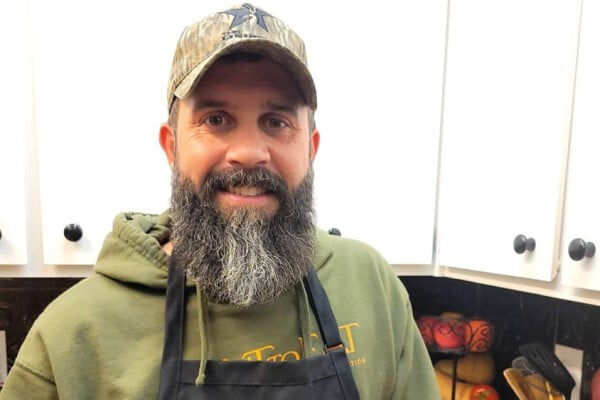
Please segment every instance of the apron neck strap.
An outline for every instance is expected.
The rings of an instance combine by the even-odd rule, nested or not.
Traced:
[[[185,276],[184,272],[178,269],[176,265],[175,259],[172,254],[169,259],[169,264],[167,282],[165,313],[164,342],[159,387],[159,399],[167,399],[177,393],[179,385],[179,377],[183,351],[183,342],[185,303]]]

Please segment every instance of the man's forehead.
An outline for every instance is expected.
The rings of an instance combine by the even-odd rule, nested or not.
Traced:
[[[218,96],[214,97],[208,97],[198,94],[197,96],[193,96],[187,100],[190,108],[194,111],[210,108],[229,109],[235,110],[242,108],[242,105],[235,101],[227,101],[219,98]],[[297,100],[282,100],[279,99],[275,100],[267,100],[258,104],[261,108],[273,111],[292,113],[297,113],[303,103]]]

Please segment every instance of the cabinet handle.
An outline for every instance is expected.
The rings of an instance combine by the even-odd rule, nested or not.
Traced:
[[[526,250],[531,252],[535,250],[536,243],[534,238],[528,238],[524,235],[520,234],[515,237],[513,245],[514,249],[516,253],[521,254],[525,252]]]
[[[2,232],[0,229],[0,240],[2,237]]]
[[[338,229],[334,227],[334,228],[329,229],[328,233],[331,235],[341,236],[341,231]]]
[[[594,243],[590,242],[586,242],[586,241],[580,238],[576,238],[570,242],[568,250],[570,258],[575,261],[579,261],[586,257],[590,258],[594,256],[595,252],[595,247]]]
[[[64,235],[66,239],[70,241],[75,242],[81,239],[82,235],[82,231],[81,227],[77,224],[69,224],[65,226],[64,231]]]

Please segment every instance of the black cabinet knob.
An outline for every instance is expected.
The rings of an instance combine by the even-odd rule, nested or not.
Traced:
[[[576,238],[570,242],[568,250],[570,258],[575,261],[579,261],[586,257],[590,258],[594,256],[595,252],[595,247],[594,243],[590,242],[586,242],[580,238]]]
[[[331,235],[341,236],[341,231],[339,229],[335,228],[330,228],[332,229],[329,229],[328,233]]]
[[[513,245],[514,249],[516,253],[521,254],[527,251],[534,251],[536,246],[535,238],[528,238],[524,235],[520,234],[515,237]]]
[[[65,226],[64,231],[64,235],[66,239],[70,241],[75,242],[81,239],[82,235],[82,231],[81,227],[77,224],[69,224]]]
[[[0,240],[2,237],[2,232],[0,229]]]

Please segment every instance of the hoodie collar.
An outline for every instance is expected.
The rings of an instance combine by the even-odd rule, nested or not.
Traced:
[[[162,246],[170,240],[171,228],[170,210],[168,209],[159,215],[130,212],[119,213],[114,219],[112,231],[105,240],[94,268],[95,272],[123,282],[141,284],[152,288],[161,289],[166,289],[169,254],[163,251]],[[313,264],[317,270],[322,267],[333,254],[330,234],[317,228],[316,235],[316,249]],[[194,287],[195,283],[190,280],[186,280],[186,287]]]

